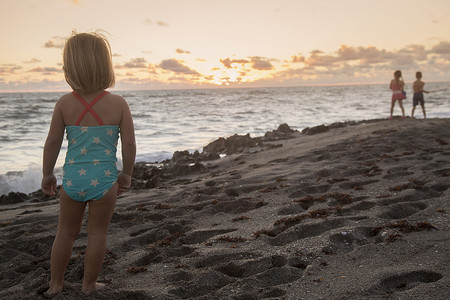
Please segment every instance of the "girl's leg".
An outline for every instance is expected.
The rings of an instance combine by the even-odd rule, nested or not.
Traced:
[[[118,186],[116,182],[106,195],[99,200],[93,201],[89,201],[89,215],[87,227],[88,237],[88,243],[85,256],[84,269],[84,276],[82,289],[83,293],[88,294],[97,289],[102,287],[104,285],[96,282],[102,266],[106,250],[106,241],[107,233],[110,222],[116,203]]]
[[[392,100],[391,103],[390,114],[391,119],[393,115],[394,104],[395,106],[395,100]]]
[[[402,113],[402,116],[405,117],[404,108],[402,104],[402,100],[399,100],[399,105],[401,109]]]
[[[50,287],[46,294],[51,295],[61,292],[63,288],[64,275],[67,265],[72,253],[72,249],[74,241],[78,235],[80,230],[85,209],[86,203],[73,200],[66,193],[62,187],[60,190],[60,215],[57,233],[52,247],[51,258],[51,274]]]

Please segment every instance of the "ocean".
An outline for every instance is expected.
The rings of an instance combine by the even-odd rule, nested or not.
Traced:
[[[318,86],[262,88],[167,90],[129,91],[111,91],[122,96],[128,101],[134,118],[137,144],[137,161],[158,162],[172,157],[173,152],[181,150],[201,151],[204,146],[220,137],[226,137],[236,134],[249,134],[253,137],[262,136],[266,131],[275,130],[281,123],[287,123],[292,129],[301,130],[308,127],[342,121],[356,121],[381,118],[387,118],[389,114],[391,93],[387,84],[371,85]],[[0,108],[2,115],[0,122],[0,195],[14,191],[29,193],[40,189],[43,144],[46,138],[54,105],[62,93],[0,93]],[[449,82],[426,83],[426,89],[434,92],[425,95],[427,118],[450,118],[450,98],[448,92]],[[55,169],[60,184],[63,163],[68,141],[64,141]],[[407,84],[408,99],[404,100],[405,114],[410,117],[412,105],[412,97],[411,84]],[[424,118],[419,106],[414,115],[419,119]],[[401,115],[400,109],[397,105],[394,109],[394,115]],[[122,154],[118,145],[118,158]]]

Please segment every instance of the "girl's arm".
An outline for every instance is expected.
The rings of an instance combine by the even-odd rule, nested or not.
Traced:
[[[41,185],[42,190],[45,194],[52,195],[56,195],[56,178],[53,173],[53,170],[56,163],[57,158],[59,154],[64,135],[65,124],[62,116],[60,100],[55,105],[48,135],[44,146],[43,155],[43,177]]]
[[[401,86],[402,92],[404,89],[405,83],[403,79],[403,78],[402,76],[399,80]]]
[[[123,167],[121,172],[117,180],[119,184],[118,195],[122,194],[125,191],[131,186],[131,176],[133,172],[134,165],[136,152],[136,144],[135,139],[134,126],[132,117],[131,112],[128,105],[124,99],[123,103],[122,118],[120,125],[120,132],[122,148],[122,155]]]

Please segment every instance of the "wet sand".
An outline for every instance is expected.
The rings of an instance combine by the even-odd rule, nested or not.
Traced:
[[[360,299],[446,299],[450,293],[450,221],[449,217],[450,153],[450,119],[408,119],[374,120],[312,129],[294,133],[290,139],[267,142],[221,159],[201,162],[202,166],[195,172],[162,180],[152,188],[131,190],[119,198],[110,226],[107,254],[99,280],[107,286],[87,298],[94,299]],[[39,299],[48,286],[50,253],[58,219],[58,200],[53,199],[43,202],[0,205],[0,299]],[[82,297],[81,290],[84,251],[87,240],[85,222],[75,245],[66,274],[64,291],[55,299],[78,299]]]

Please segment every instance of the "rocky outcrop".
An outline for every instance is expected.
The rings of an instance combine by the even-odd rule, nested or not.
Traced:
[[[178,177],[198,173],[206,172],[207,168],[203,162],[219,159],[221,155],[229,155],[243,153],[251,149],[257,149],[254,151],[260,151],[281,146],[269,142],[291,138],[297,131],[292,129],[286,124],[282,124],[275,130],[267,132],[264,136],[251,138],[250,134],[242,135],[234,135],[227,138],[222,137],[212,142],[203,148],[203,152],[195,151],[193,154],[186,150],[174,152],[172,158],[159,163],[139,162],[135,164],[132,180],[132,189],[145,189],[156,188],[164,181]],[[22,193],[12,193],[0,197],[0,204],[9,204],[18,203],[26,201],[37,202],[45,201],[57,198],[44,195],[40,190],[27,195]]]

